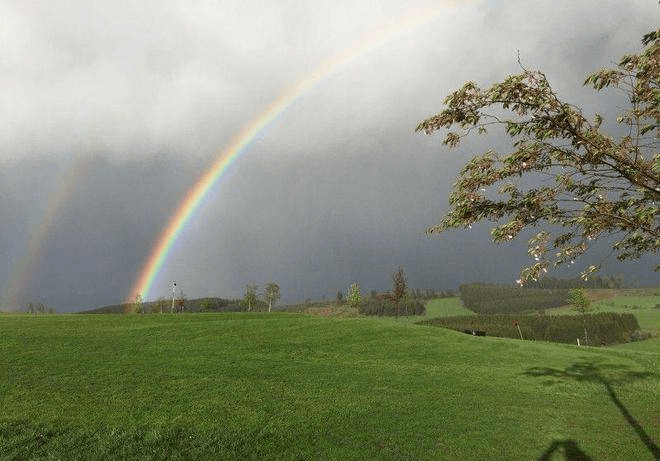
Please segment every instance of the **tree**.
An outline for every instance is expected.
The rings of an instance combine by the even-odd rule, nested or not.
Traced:
[[[132,304],[132,312],[137,313],[144,313],[144,308],[142,295],[138,293],[139,294],[136,294]]]
[[[406,293],[407,283],[404,268],[400,266],[398,270],[393,276],[393,285],[392,298],[395,304],[395,317],[398,318],[399,310],[401,301],[404,297]]]
[[[184,292],[183,289],[180,289],[179,297],[176,300],[176,308],[178,312],[183,313],[185,309],[185,305],[187,300],[187,297]]]
[[[271,312],[272,304],[277,302],[280,298],[280,288],[278,284],[274,282],[270,282],[265,285],[264,290],[264,299],[268,304],[268,311]]]
[[[207,298],[206,298],[201,301],[201,310],[204,312],[210,312],[214,310],[215,308],[215,304],[211,299]]]
[[[354,308],[359,308],[362,299],[361,292],[361,286],[356,282],[350,286],[347,297],[347,301],[350,306]]]
[[[579,107],[561,100],[541,71],[529,71],[521,65],[522,71],[484,90],[471,81],[445,98],[445,110],[419,123],[416,130],[430,134],[442,129],[458,129],[446,133],[443,143],[451,148],[457,146],[462,138],[475,132],[481,134],[499,126],[512,140],[512,151],[503,154],[490,150],[474,157],[462,169],[449,199],[450,209],[438,224],[427,230],[432,234],[454,228],[467,228],[485,219],[496,224],[491,232],[494,243],[505,242],[517,236],[525,229],[541,230],[528,241],[528,253],[535,261],[522,270],[519,284],[536,279],[552,265],[571,264],[588,250],[596,240],[613,237],[612,251],[619,260],[635,259],[645,254],[657,252],[660,247],[660,155],[657,151],[660,141],[660,30],[644,35],[642,54],[623,56],[616,68],[602,69],[588,75],[584,83],[598,91],[608,88],[619,90],[627,97],[630,106],[617,116],[611,130],[622,135],[617,138],[606,133],[603,127],[604,117],[597,113],[590,122]],[[599,264],[582,271],[583,278],[599,269]]]
[[[570,302],[573,306],[575,310],[579,311],[580,313],[585,314],[592,310],[591,301],[587,297],[584,288],[579,288],[571,290],[570,295]]]
[[[336,301],[337,305],[342,305],[344,302],[344,296],[342,291],[340,290],[338,290],[336,296]]]
[[[165,297],[159,297],[157,301],[155,303],[151,303],[150,308],[150,313],[154,314],[157,313],[163,314],[163,308],[167,309],[169,302]]]
[[[246,285],[245,288],[244,300],[243,301],[246,306],[248,311],[251,311],[254,306],[255,308],[257,301],[257,297],[258,285]]]
[[[134,313],[138,313],[138,314],[143,312],[143,307],[142,296],[137,293],[133,299],[128,298],[128,297],[124,299],[121,305],[122,307],[122,313],[127,314]]]
[[[587,297],[584,288],[577,288],[570,291],[570,297],[569,302],[573,305],[574,309],[578,311],[583,314],[583,325],[585,334],[584,339],[585,344],[588,344],[588,337],[586,325],[586,314],[591,312],[592,308],[591,301]]]
[[[39,302],[34,303],[30,301],[26,306],[26,313],[38,314],[54,314],[55,310],[51,307],[47,307],[43,303]]]

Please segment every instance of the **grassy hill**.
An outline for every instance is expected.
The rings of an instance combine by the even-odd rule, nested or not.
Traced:
[[[649,332],[655,336],[660,336],[660,299],[660,287],[654,288],[629,289],[611,290],[587,290],[587,296],[592,302],[593,312],[604,312],[631,313],[637,318],[642,329]],[[570,306],[566,305],[559,308],[550,309],[545,312],[551,315],[577,315],[578,313]]]
[[[335,318],[283,313],[216,313],[188,315],[68,315],[52,316],[0,315],[0,459],[134,459],[431,460],[467,460],[660,459],[657,397],[660,393],[660,351],[593,348],[485,337],[477,338],[443,329],[373,318]]]

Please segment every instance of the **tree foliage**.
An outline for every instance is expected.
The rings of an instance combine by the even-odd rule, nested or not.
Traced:
[[[263,294],[265,302],[268,304],[268,311],[270,312],[272,308],[272,304],[277,302],[280,298],[280,288],[278,284],[274,282],[268,282],[264,288],[264,294]]]
[[[407,282],[404,269],[403,267],[399,267],[399,269],[394,274],[392,278],[393,282],[393,287],[392,296],[396,303],[405,296],[407,287]]]
[[[400,266],[398,270],[394,274],[392,278],[393,283],[392,298],[395,305],[396,311],[396,317],[398,318],[401,301],[403,300],[406,294],[407,286],[407,282],[405,274],[404,268]]]
[[[583,288],[578,288],[570,291],[570,296],[569,300],[574,309],[580,313],[585,314],[591,311],[592,307],[591,302],[587,296]]]
[[[515,314],[480,315],[455,317],[439,317],[421,322],[425,324],[434,325],[464,332],[475,330],[480,330],[485,332],[487,336],[493,336],[517,339],[522,335],[526,340],[547,341],[574,344],[585,330],[585,322],[589,323],[590,327],[592,344],[620,344],[634,340],[640,336],[638,319],[632,314],[608,312],[581,316],[565,315],[545,315],[523,316]]]
[[[256,307],[258,298],[257,297],[258,285],[251,285],[249,284],[245,286],[245,290],[243,302],[247,306],[247,310],[250,311]]]
[[[132,303],[132,312],[135,313],[144,313],[144,305],[142,295],[138,293],[135,296]]]
[[[52,314],[55,312],[53,308],[47,307],[41,302],[32,303],[34,302],[29,302],[26,307],[26,312],[34,314]]]
[[[534,229],[538,232],[529,240],[528,253],[535,261],[522,270],[520,283],[536,279],[551,266],[572,263],[586,252],[596,240],[607,237],[613,237],[612,251],[619,260],[635,259],[645,254],[657,252],[660,247],[660,157],[658,150],[660,135],[660,30],[644,35],[642,53],[623,56],[616,68],[601,69],[587,76],[584,84],[598,91],[610,88],[621,91],[630,105],[608,127],[620,136],[609,135],[603,128],[604,117],[597,113],[590,121],[579,107],[561,100],[542,71],[530,71],[521,66],[523,71],[485,89],[470,81],[444,99],[445,110],[419,123],[417,130],[429,134],[447,128],[443,144],[456,148],[462,138],[473,133],[483,134],[494,128],[502,128],[512,141],[512,150],[503,154],[490,150],[474,157],[462,169],[449,199],[450,211],[428,233],[442,232],[452,228],[467,228],[478,221],[487,220],[496,223],[491,232],[494,243],[507,242],[525,229]],[[582,272],[584,277],[597,270],[599,266],[591,266]]]
[[[347,301],[350,306],[354,308],[359,308],[362,301],[361,288],[359,284],[356,282],[350,286],[347,296]]]
[[[459,289],[460,298],[464,307],[480,315],[507,314],[529,313],[533,311],[542,312],[546,309],[556,308],[566,304],[570,294],[569,289],[546,289],[514,286],[513,284],[507,285],[485,284],[479,283],[460,284]]]

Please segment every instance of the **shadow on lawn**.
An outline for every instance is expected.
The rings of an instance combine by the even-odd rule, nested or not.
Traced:
[[[565,440],[563,441],[554,441],[538,460],[541,461],[550,461],[554,453],[558,451],[563,454],[566,461],[594,461],[580,449],[575,441],[571,440]]]
[[[616,407],[627,422],[635,431],[642,442],[653,456],[656,461],[660,461],[660,449],[647,433],[641,425],[632,415],[620,400],[614,391],[612,384],[623,384],[647,378],[652,374],[644,372],[634,372],[628,371],[628,366],[607,364],[598,365],[590,362],[574,363],[564,370],[549,368],[534,367],[526,371],[526,375],[536,377],[552,377],[562,379],[570,379],[580,382],[591,382],[601,384]],[[562,447],[567,461],[591,460],[586,454],[582,452],[572,440],[554,442],[538,461],[547,461],[554,452]]]

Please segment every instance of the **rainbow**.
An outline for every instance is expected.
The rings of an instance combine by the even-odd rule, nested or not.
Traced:
[[[32,272],[32,268],[42,255],[46,238],[55,223],[55,218],[64,204],[68,201],[80,177],[87,174],[90,161],[86,160],[76,160],[69,174],[59,179],[55,189],[50,192],[48,201],[44,212],[38,224],[30,229],[32,236],[28,241],[26,255],[18,261],[14,262],[8,285],[7,293],[0,304],[6,307],[17,307],[20,295],[24,292]]]
[[[130,293],[131,300],[138,295],[144,300],[148,300],[150,289],[164,264],[174,244],[203,201],[209,194],[218,180],[236,160],[241,154],[246,152],[255,138],[259,136],[266,127],[289,107],[303,98],[318,82],[336,72],[351,61],[408,30],[417,27],[438,17],[447,7],[472,2],[447,0],[428,8],[412,11],[392,24],[386,25],[365,36],[350,48],[322,62],[312,73],[280,96],[246,128],[236,136],[229,148],[221,152],[216,160],[189,191],[159,236]]]

